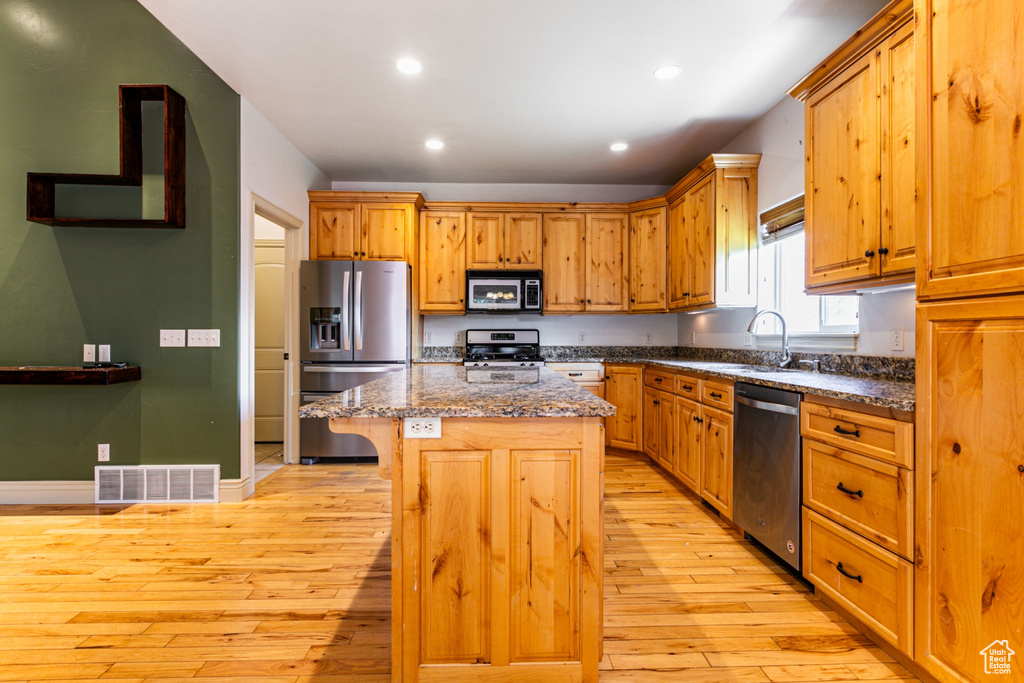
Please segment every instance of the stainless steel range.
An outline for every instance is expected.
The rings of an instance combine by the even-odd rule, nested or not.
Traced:
[[[463,366],[475,368],[484,367],[510,367],[533,368],[542,367],[545,363],[539,352],[539,330],[472,329],[466,331],[466,352]]]

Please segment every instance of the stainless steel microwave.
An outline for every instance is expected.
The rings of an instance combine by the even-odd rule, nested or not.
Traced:
[[[502,270],[466,270],[466,313],[542,313],[542,272],[537,270],[508,271]]]

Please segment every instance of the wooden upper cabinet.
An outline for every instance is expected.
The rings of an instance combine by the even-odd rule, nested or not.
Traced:
[[[805,181],[806,289],[823,292],[842,291],[912,280],[915,262],[916,188],[914,156],[914,116],[913,3],[909,0],[895,0],[790,91],[791,95],[805,102]]]
[[[542,213],[481,212],[470,212],[468,216],[467,269],[541,269]]]
[[[542,265],[542,242],[543,224],[542,213],[521,213],[513,212],[507,214],[505,240],[507,246],[504,253],[504,267],[508,269],[540,269]]]
[[[359,205],[355,203],[329,202],[310,203],[310,259],[358,259],[359,230]]]
[[[419,292],[419,309],[424,312],[441,312],[464,313],[465,309],[466,219],[466,214],[462,212],[424,211],[420,216]]]
[[[586,266],[585,285],[586,311],[623,311],[628,310],[627,298],[629,289],[625,259],[627,252],[627,213],[610,213],[606,214],[586,214],[585,262]]]
[[[687,289],[687,307],[713,303],[715,279],[714,267],[715,223],[715,175],[709,175],[686,193],[686,203],[688,236],[685,242],[688,250],[689,264],[689,279]]]
[[[725,306],[753,306],[756,302],[757,245],[757,168],[760,158],[758,154],[716,154],[708,158],[668,193],[670,200],[668,218],[668,310],[702,309]]]
[[[666,310],[666,260],[667,256],[666,227],[666,207],[658,207],[632,213],[630,217],[630,236],[629,243],[630,265],[630,310],[637,312],[662,312]]]
[[[310,259],[386,260],[411,261],[418,210],[422,203],[422,197],[417,193],[389,193],[310,191]]]
[[[543,308],[544,312],[580,312],[585,310],[585,292],[586,286],[584,260],[585,256],[585,218],[583,213],[562,213],[558,214],[543,214],[543,295],[544,301]]]
[[[686,211],[686,197],[682,196],[667,207],[667,305],[670,311],[685,308],[688,304],[690,273],[690,266]]]
[[[919,11],[916,70],[922,75],[917,91],[918,129],[931,133],[918,144],[918,181],[931,210],[920,212],[918,236],[923,251],[917,279],[918,298],[924,300],[953,297],[1024,292],[1024,101],[1019,56],[1024,53],[1024,18],[1019,3],[993,0],[924,0]]]

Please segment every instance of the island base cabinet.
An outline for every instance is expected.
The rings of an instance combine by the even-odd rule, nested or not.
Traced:
[[[1024,653],[1024,543],[1024,393],[1024,295],[939,303],[917,306],[917,384],[916,575],[915,580],[916,660],[940,680],[986,680],[988,657],[998,658],[997,650],[1012,650],[1011,669],[993,679],[1020,680]]]
[[[402,513],[393,515],[393,681],[596,681],[600,656],[603,553],[603,435],[599,418],[443,418],[440,439],[406,439],[392,460],[393,509]]]

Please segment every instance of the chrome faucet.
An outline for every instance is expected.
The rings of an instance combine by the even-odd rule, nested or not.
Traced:
[[[748,326],[747,332],[753,333],[758,319],[764,315],[769,314],[776,316],[782,324],[782,335],[783,359],[778,366],[782,368],[787,368],[793,363],[793,358],[789,350],[788,343],[788,336],[786,322],[781,313],[772,309],[764,309],[757,312]]]

